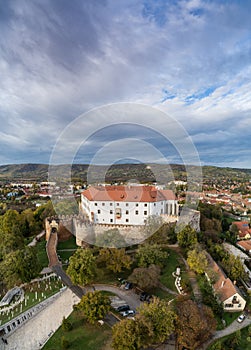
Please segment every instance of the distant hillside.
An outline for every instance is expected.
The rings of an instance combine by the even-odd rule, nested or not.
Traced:
[[[186,180],[186,169],[183,165],[171,164],[173,165],[153,164],[118,164],[110,166],[103,166],[93,165],[89,168],[88,164],[73,164],[72,169],[72,179],[75,181],[86,181],[88,172],[88,182],[94,182],[103,180],[101,173],[105,177],[105,181],[110,182],[115,182],[132,180],[142,182],[152,182],[165,183],[174,179],[179,180]],[[48,180],[48,164],[14,164],[12,165],[4,165],[0,166],[0,181],[15,181],[19,180],[28,181],[44,181]],[[239,180],[249,180],[251,177],[251,169],[220,168],[213,166],[205,166],[202,168],[204,180],[214,180],[223,181],[224,179]],[[65,165],[53,166],[60,177],[64,173]],[[187,170],[196,168],[197,167],[189,166]]]

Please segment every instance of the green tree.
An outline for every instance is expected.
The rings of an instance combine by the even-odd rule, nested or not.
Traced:
[[[123,236],[117,228],[113,229],[111,229],[106,231],[101,234],[96,235],[96,239],[95,244],[100,247],[118,248],[123,247],[126,245],[126,242]]]
[[[122,249],[112,248],[104,248],[100,250],[98,260],[99,263],[105,263],[106,267],[113,272],[120,272],[124,269],[129,269],[131,265],[131,260],[130,256],[126,254],[125,249],[121,248]]]
[[[84,315],[88,321],[89,322],[94,324],[97,320],[101,319],[107,314],[110,309],[110,300],[108,296],[103,294],[101,291],[97,291],[93,292],[89,292],[84,295],[81,299],[81,300],[77,306],[77,309],[83,311]]]
[[[73,283],[83,285],[90,283],[95,275],[95,258],[92,253],[91,249],[87,248],[84,249],[78,248],[75,252],[70,258],[69,261],[69,265],[66,272],[68,273],[71,278],[73,282]]]
[[[147,267],[153,264],[156,265],[163,266],[168,256],[168,253],[162,250],[160,246],[156,244],[151,245],[149,244],[144,244],[139,247],[139,248],[136,254],[136,257],[138,261],[138,266],[143,267]]]
[[[116,350],[141,350],[144,345],[144,331],[142,328],[142,324],[139,322],[134,320],[126,319],[115,324],[112,329],[112,348]]]
[[[14,251],[23,247],[24,247],[24,240],[20,227],[22,223],[21,224],[21,219],[20,215],[17,211],[13,210],[8,210],[4,215],[0,217],[0,259],[3,259],[4,256],[12,251]]]
[[[10,253],[6,254],[4,260],[0,264],[0,275],[2,280],[8,288],[10,288],[22,282],[28,282],[32,279],[37,276],[40,270],[40,266],[38,262],[37,256],[36,249],[32,247],[25,247],[24,249],[20,249],[15,251],[11,251]]]
[[[177,239],[179,246],[188,250],[194,247],[197,243],[197,234],[195,230],[193,229],[188,225],[187,225],[177,233]]]
[[[205,272],[208,265],[208,263],[205,251],[201,250],[198,245],[193,250],[189,251],[187,255],[188,255],[187,260],[189,266],[191,270],[192,270],[199,274],[203,274]]]
[[[129,281],[135,284],[140,288],[144,290],[151,290],[151,289],[156,287],[159,285],[160,271],[160,267],[155,265],[152,265],[146,268],[140,267],[142,268],[135,268],[132,273],[128,278],[128,282]]]
[[[62,324],[61,323],[62,329],[64,332],[69,332],[72,328],[72,324],[67,318],[63,317]]]
[[[146,326],[147,332],[147,336],[145,340],[145,345],[149,345],[157,343],[161,343],[165,341],[175,330],[175,324],[177,317],[176,313],[172,310],[171,310],[169,304],[168,306],[168,301],[164,300],[154,297],[152,301],[149,304],[145,303],[141,304],[138,310],[139,314],[139,320],[142,324]]]
[[[236,281],[242,279],[246,279],[247,277],[247,275],[245,271],[241,260],[240,257],[236,257],[232,254],[230,254],[222,260],[222,264],[230,279],[234,281],[235,280]]]

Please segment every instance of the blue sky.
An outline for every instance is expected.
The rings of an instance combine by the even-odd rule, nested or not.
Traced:
[[[251,168],[251,23],[250,19],[251,1],[155,0],[53,0],[8,0],[0,0],[0,123],[0,164],[34,162],[48,163],[55,145],[62,132],[82,114],[111,103],[127,102],[144,104],[162,111],[176,120],[186,130],[197,149],[202,164]],[[180,155],[167,145],[166,141],[153,130],[151,135],[144,127],[145,121],[143,116],[136,116],[142,127],[136,128],[120,125],[99,129],[98,120],[87,115],[86,126],[95,123],[96,131],[80,149],[76,159],[85,163],[90,162],[98,151],[103,149],[101,162],[108,163],[111,152],[116,152],[118,163],[124,156],[118,153],[118,142],[113,149],[105,147],[115,140],[124,140],[133,139],[131,143],[126,143],[128,150],[124,157],[151,162],[158,160],[152,152],[136,153],[138,143],[133,140],[149,143],[167,159],[179,163]],[[84,138],[86,125],[82,124]],[[156,117],[156,125],[161,121]]]

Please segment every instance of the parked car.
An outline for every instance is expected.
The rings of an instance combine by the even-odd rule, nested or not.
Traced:
[[[238,317],[237,322],[241,323],[242,322],[243,322],[246,316],[243,314],[242,314]]]
[[[148,295],[146,292],[142,292],[140,295],[140,301],[145,301],[145,300]]]
[[[131,316],[135,315],[135,311],[133,310],[129,310],[125,311],[119,313],[124,317]]]
[[[130,306],[125,304],[126,305],[122,305],[120,306],[116,309],[118,312],[122,312],[130,310]]]
[[[132,288],[133,284],[130,282],[126,282],[125,286],[125,290],[128,290]]]

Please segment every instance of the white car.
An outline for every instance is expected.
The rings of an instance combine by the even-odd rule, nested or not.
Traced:
[[[238,317],[237,322],[241,323],[242,322],[243,322],[246,316],[243,314],[242,314]]]
[[[129,310],[125,311],[119,313],[124,317],[126,317],[130,315],[131,316],[135,315],[135,311],[133,310]]]

